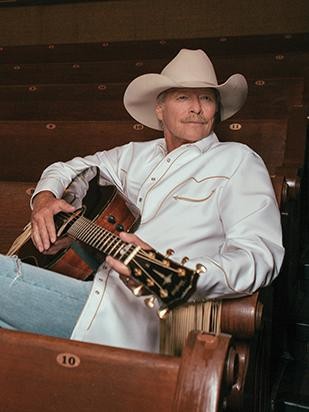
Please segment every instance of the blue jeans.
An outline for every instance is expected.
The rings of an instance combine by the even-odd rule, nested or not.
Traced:
[[[81,281],[46,270],[22,263],[16,256],[11,257],[0,255],[0,327],[66,338],[70,337],[73,330],[90,292],[93,283]]]

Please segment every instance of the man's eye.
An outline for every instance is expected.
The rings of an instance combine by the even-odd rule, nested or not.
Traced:
[[[185,95],[181,95],[177,97],[177,100],[185,100],[189,97]]]
[[[205,101],[210,100],[211,102],[212,98],[209,96],[207,95],[204,95],[200,96],[201,101],[202,100],[207,100]]]

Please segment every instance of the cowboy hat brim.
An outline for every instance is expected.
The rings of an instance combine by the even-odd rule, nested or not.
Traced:
[[[128,86],[124,95],[124,105],[129,114],[137,121],[146,126],[156,130],[162,130],[162,127],[156,116],[155,110],[157,102],[157,97],[163,92],[169,89],[176,88],[212,88],[217,89],[220,94],[221,108],[221,120],[225,120],[235,114],[241,108],[245,101],[247,96],[247,83],[245,77],[240,74],[235,74],[231,76],[221,85],[199,81],[177,82],[161,74],[150,73],[140,76],[132,81]]]

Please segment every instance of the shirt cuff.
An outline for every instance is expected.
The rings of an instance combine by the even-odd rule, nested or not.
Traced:
[[[43,191],[49,191],[53,193],[55,197],[59,199],[62,198],[63,194],[64,191],[63,186],[56,178],[50,178],[46,179],[42,178],[38,183],[30,200],[30,206],[32,210],[33,208],[33,200],[35,196],[39,193]]]

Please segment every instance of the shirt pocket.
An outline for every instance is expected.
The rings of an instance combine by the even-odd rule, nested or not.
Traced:
[[[215,193],[217,190],[228,178],[224,176],[209,176],[211,177],[198,178],[192,177],[183,182],[176,187],[172,195],[173,199],[174,199],[180,202],[184,202],[188,204],[199,204],[207,202],[214,198]]]

